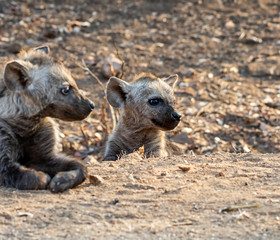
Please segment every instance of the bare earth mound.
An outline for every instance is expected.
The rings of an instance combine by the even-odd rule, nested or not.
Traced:
[[[89,167],[92,183],[87,182],[79,187],[61,194],[53,194],[48,191],[18,191],[0,188],[1,211],[0,216],[0,239],[7,239],[280,239],[280,191],[279,182],[280,154],[257,155],[253,154],[233,154],[217,153],[209,156],[175,157],[160,159],[142,159],[136,154],[128,156],[114,163],[91,163]],[[102,182],[95,186],[94,177],[98,178]],[[191,168],[187,171],[183,171],[186,166]]]

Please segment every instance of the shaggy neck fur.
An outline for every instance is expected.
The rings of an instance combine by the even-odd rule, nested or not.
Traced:
[[[38,101],[36,104],[32,98],[25,95],[23,95],[18,92],[12,92],[7,89],[2,97],[0,95],[0,103],[2,107],[0,114],[0,118],[5,121],[9,123],[9,125],[16,129],[19,135],[24,135],[35,130],[37,125],[40,123],[43,117],[40,113],[42,108],[39,106]],[[34,106],[31,109],[30,106]]]
[[[152,127],[148,127],[142,123],[141,119],[137,118],[131,110],[127,109],[123,109],[121,112],[121,115],[118,123],[115,130],[114,131],[113,135],[117,136],[119,143],[126,147],[122,147],[127,149],[127,151],[132,151],[136,150],[147,142],[156,141],[160,138],[166,134],[162,131],[158,129]],[[122,126],[126,126],[125,128]]]

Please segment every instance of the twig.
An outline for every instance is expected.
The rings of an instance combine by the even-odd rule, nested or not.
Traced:
[[[235,217],[236,219],[240,219],[243,215],[244,216],[249,219],[250,219],[250,215],[249,217],[248,215],[245,211],[244,209],[244,211],[240,211],[240,213],[236,216]]]
[[[191,187],[191,185],[185,185],[181,186],[175,189],[170,190],[166,190],[162,193],[167,194],[171,193],[171,194],[180,192],[182,189]]]
[[[181,226],[190,225],[194,225],[194,223],[192,222],[184,222],[180,223],[175,223],[170,226]]]
[[[105,123],[108,122],[106,107],[107,103],[106,104],[106,100],[104,96],[104,101],[102,105],[102,112],[101,119],[104,120]],[[105,126],[105,131],[107,136],[108,136],[110,131],[107,124]]]
[[[89,149],[89,145],[88,138],[83,129],[81,125],[80,128],[80,129],[84,138],[86,145],[88,151]]]
[[[231,145],[235,153],[239,152],[238,151],[235,146],[234,146],[232,142],[231,141]]]
[[[115,40],[113,40],[114,48],[115,48],[117,57],[122,61],[122,63],[120,75],[119,77],[122,79],[124,75],[124,69],[125,63],[123,59],[119,54],[118,48],[117,48]]]
[[[241,209],[248,208],[258,208],[262,205],[259,203],[253,203],[255,204],[243,205],[233,205],[225,208],[221,210],[221,212],[225,212],[234,211]]]
[[[86,65],[83,59],[82,60],[82,66],[80,63],[76,63],[77,65],[78,66],[82,69],[88,72],[98,83],[102,88],[104,92],[104,94],[106,89],[103,84],[99,79]]]
[[[114,108],[109,104],[109,107],[112,119],[112,129],[115,129],[116,125],[117,120],[116,122],[116,116]]]
[[[196,117],[200,116],[204,111],[210,107],[211,104],[212,106],[213,102],[210,102],[208,103],[204,106],[197,112]]]
[[[88,72],[98,83],[102,88],[105,95],[106,97],[106,88],[102,82],[100,80],[86,65],[83,59],[82,60],[82,66],[80,63],[76,63],[76,65],[80,67],[82,69]],[[112,129],[115,129],[116,125],[116,115],[113,107],[109,104],[109,109],[112,119]],[[104,107],[106,110],[106,105],[108,104],[105,98],[104,101],[105,99],[104,103],[105,103]],[[105,128],[108,135],[110,131],[109,130],[106,126]],[[106,119],[107,121],[107,117],[106,115]]]

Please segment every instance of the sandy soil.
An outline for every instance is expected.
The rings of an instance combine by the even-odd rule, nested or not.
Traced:
[[[0,0],[0,48],[1,64],[13,57],[22,49],[48,44],[54,56],[63,60],[71,70],[79,85],[96,104],[96,109],[92,116],[81,122],[67,123],[59,121],[61,130],[61,149],[87,163],[90,178],[80,186],[60,194],[52,194],[48,191],[20,191],[0,187],[0,239],[280,239],[280,209],[279,160],[280,72],[278,68],[280,61],[280,4],[274,0],[242,1],[217,0],[205,1],[122,0],[108,1],[55,0],[45,1],[14,1]],[[167,133],[167,137],[185,147],[185,155],[176,157],[144,159],[137,153],[124,157],[116,162],[99,162],[107,135],[111,131],[112,123],[102,88],[92,76],[80,66],[83,58],[88,68],[105,84],[107,80],[102,73],[102,62],[111,52],[116,54],[116,47],[125,64],[124,77],[128,81],[143,70],[161,76],[177,73],[180,77],[180,82],[176,90],[178,108],[183,117],[179,126],[173,131]],[[179,167],[190,167],[189,171],[184,171]]]
[[[280,239],[280,194],[279,180],[280,154],[257,155],[253,154],[224,154],[218,153],[207,156],[172,157],[163,159],[142,159],[136,154],[113,163],[91,163],[89,167],[90,174],[98,176],[101,183],[97,185],[87,182],[77,188],[61,194],[52,194],[48,191],[19,191],[1,188],[0,239],[7,239]],[[187,172],[182,171],[179,167],[185,166],[187,162],[191,169]]]

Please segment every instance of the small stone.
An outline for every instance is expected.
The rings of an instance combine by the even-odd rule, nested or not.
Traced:
[[[179,169],[185,172],[186,172],[190,171],[191,167],[189,166],[183,165],[178,167],[180,168]]]
[[[196,73],[194,69],[191,68],[186,70],[182,73],[184,75],[182,76],[189,77],[194,76]]]
[[[79,33],[81,29],[79,28],[81,27],[75,26],[73,28],[73,32],[75,33]]]
[[[183,132],[190,133],[194,132],[193,131],[193,129],[191,128],[185,127],[184,129],[183,127]]]
[[[120,199],[116,198],[111,202],[113,205],[117,205],[119,202],[119,200]]]
[[[121,71],[122,66],[123,62],[113,54],[111,54],[105,58],[102,62],[102,66],[101,69],[103,76],[109,79],[112,76],[117,76]]]
[[[96,130],[96,131],[101,132],[103,131],[103,127],[101,125],[97,125]]]
[[[183,144],[187,143],[190,144],[192,143],[190,139],[188,138],[188,134],[185,132],[181,132],[183,133],[180,133],[171,138],[171,141],[178,143]]]
[[[99,163],[96,158],[90,155],[87,156],[87,157],[83,159],[83,162],[87,164],[94,164]]]
[[[153,63],[155,64],[153,65],[162,66],[164,65],[163,61],[154,61]]]
[[[225,177],[225,174],[223,172],[219,172],[218,175],[220,177]]]
[[[209,79],[212,79],[214,77],[213,73],[209,73],[208,76]]]
[[[130,174],[129,174],[128,178],[129,182],[135,182],[135,179],[132,173]]]
[[[96,185],[100,185],[103,181],[103,180],[100,176],[96,175],[89,175],[89,180],[91,184]]]
[[[262,131],[266,131],[267,129],[267,128],[266,124],[262,123],[260,124],[260,128]]]
[[[94,134],[97,139],[97,140],[101,141],[102,139],[102,135],[100,133],[96,133]]]
[[[223,120],[219,119],[216,119],[216,121],[221,127],[224,123]]]
[[[228,70],[233,73],[238,73],[239,72],[238,68],[234,66],[235,67],[232,67]]]
[[[33,218],[34,215],[32,213],[24,212],[18,212],[16,215],[16,216],[21,217],[26,217]]]
[[[235,23],[232,21],[230,20],[226,22],[225,26],[227,29],[231,29],[235,27]]]
[[[246,38],[242,41],[246,44],[258,44],[262,43],[262,39],[254,36],[250,36]]]
[[[218,143],[222,140],[218,137],[215,137],[214,139],[215,143]]]

